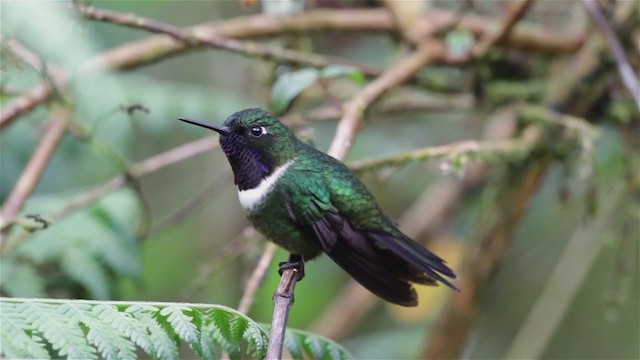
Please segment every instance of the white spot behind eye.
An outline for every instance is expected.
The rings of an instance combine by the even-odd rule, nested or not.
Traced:
[[[265,127],[263,126],[254,126],[250,128],[249,133],[252,136],[257,138],[267,134],[267,131]]]

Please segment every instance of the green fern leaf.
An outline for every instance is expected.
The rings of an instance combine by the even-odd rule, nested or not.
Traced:
[[[218,359],[219,357],[217,347],[213,345],[215,344],[214,338],[216,335],[217,329],[214,325],[207,321],[202,319],[210,317],[211,310],[208,309],[200,311],[201,316],[200,319],[200,325],[199,327],[201,336],[200,341],[200,347],[202,350],[202,358],[207,360]]]
[[[5,293],[11,296],[18,297],[46,297],[44,279],[37,273],[33,265],[8,257],[3,257],[2,270],[0,274],[0,288]]]
[[[304,351],[302,342],[301,342],[299,337],[294,333],[288,329],[285,333],[284,344],[285,347],[292,357],[293,359],[298,360],[303,360],[303,351]]]
[[[178,350],[177,343],[174,338],[163,329],[153,316],[153,312],[141,309],[140,310],[132,312],[133,316],[146,326],[150,334],[150,338],[153,342],[154,352],[149,354],[158,359],[174,359],[178,358]]]
[[[215,324],[219,330],[220,334],[228,341],[232,341],[231,328],[231,314],[227,311],[223,309],[214,309],[212,315],[212,319]]]
[[[165,316],[175,332],[182,340],[186,341],[189,345],[196,353],[201,354],[202,352],[199,341],[200,337],[200,334],[197,327],[193,322],[193,317],[185,314],[185,312],[189,312],[194,313],[191,309],[185,306],[167,306],[160,311],[160,315]]]
[[[226,352],[231,354],[236,353],[240,350],[239,345],[231,342],[228,338],[224,336],[220,328],[216,322],[212,320],[213,316],[210,321],[206,322],[205,327],[207,327],[206,332],[211,336],[212,340]],[[221,311],[219,309],[215,309],[214,313]],[[223,327],[226,325],[222,325]]]
[[[325,358],[325,353],[323,344],[318,337],[313,336],[309,336],[304,338],[304,348],[307,352],[307,354],[313,358]]]
[[[304,331],[295,329],[287,329],[287,332],[291,332],[292,335],[302,341],[302,347],[308,356],[315,358],[348,359],[353,359],[352,355],[343,347],[339,344],[329,339],[319,335]],[[286,336],[285,338],[285,346],[286,344]]]
[[[103,265],[98,262],[96,258],[77,247],[71,247],[65,253],[61,261],[62,270],[68,276],[79,283],[87,289],[92,298],[101,299],[105,299],[109,298],[111,293],[109,285],[108,276]]]
[[[88,341],[96,346],[103,358],[108,359],[128,359],[135,358],[135,346],[131,341],[97,318],[96,314],[91,311],[91,305],[82,303],[74,303],[71,302],[60,305],[58,311],[78,323],[82,323],[87,327],[88,331],[86,335]]]
[[[245,331],[244,335],[249,345],[248,349],[249,353],[253,355],[258,358],[263,358],[266,354],[267,347],[268,343],[268,338],[266,334],[263,329],[256,324],[251,322],[249,326]]]
[[[141,323],[129,313],[125,312],[119,312],[116,306],[105,304],[98,304],[90,310],[102,321],[116,329],[130,339],[145,352],[152,355],[154,352],[153,342],[144,324]]]
[[[2,354],[6,357],[35,357],[42,358],[64,356],[71,358],[97,358],[97,351],[103,359],[135,358],[136,344],[154,359],[178,358],[178,345],[181,339],[187,342],[202,359],[217,359],[221,349],[229,353],[232,359],[241,358],[240,350],[244,340],[247,345],[247,353],[256,358],[264,358],[267,348],[267,335],[263,328],[245,315],[233,309],[217,305],[174,303],[115,302],[97,301],[42,299],[0,299]],[[326,338],[303,331],[288,329],[285,338],[285,345],[294,359],[303,359],[305,354],[313,358],[351,359],[350,354],[341,346]],[[48,355],[46,342],[50,343],[54,353]]]
[[[27,301],[18,306],[18,311],[23,312],[27,314],[26,319],[34,329],[42,333],[43,336],[61,356],[66,356],[69,358],[92,359],[97,357],[94,348],[89,345],[81,329],[75,322],[56,311],[56,306],[42,303]]]
[[[5,358],[51,358],[45,349],[41,339],[35,336],[29,336],[26,332],[30,327],[24,313],[18,312],[16,304],[2,302],[0,305],[0,319],[2,319],[0,329],[0,354]]]
[[[244,334],[249,325],[248,321],[242,317],[238,317],[233,319],[231,323],[231,338],[234,343],[239,343],[243,340]]]

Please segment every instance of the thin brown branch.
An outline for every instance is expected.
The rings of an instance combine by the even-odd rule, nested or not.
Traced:
[[[274,255],[278,247],[273,242],[267,242],[260,258],[251,275],[248,280],[244,290],[244,292],[238,306],[237,310],[242,313],[248,314],[255,297],[256,292],[263,280],[267,270],[272,261]]]
[[[630,93],[640,111],[640,83],[637,74],[627,60],[626,53],[623,47],[609,23],[595,0],[582,0],[583,3],[593,20],[600,30],[616,62],[618,71],[624,85]]]
[[[296,269],[288,269],[283,271],[280,283],[274,295],[274,309],[269,338],[269,342],[267,352],[266,359],[281,359],[283,349],[285,332],[287,325],[289,313],[291,307],[294,301],[294,292],[295,286],[298,280],[298,273]]]
[[[43,70],[44,65],[42,61],[38,56],[15,39],[10,39],[7,43],[7,49],[13,54],[21,61],[27,64],[34,69],[39,72]]]
[[[347,31],[392,32],[396,31],[391,15],[384,9],[346,9],[332,10],[325,9],[305,12],[300,14],[284,17],[261,15],[242,17],[221,22],[202,24],[187,28],[183,32],[203,38],[210,36],[228,38],[243,39],[292,33],[327,31]],[[189,50],[185,43],[164,35],[160,35],[122,45],[98,55],[80,66],[78,70],[78,74],[88,71],[111,69],[130,69],[154,63]],[[572,52],[582,44],[584,38],[582,34],[561,34],[538,27],[530,26],[518,26],[504,45],[536,51],[558,53]],[[31,110],[40,104],[50,100],[53,90],[48,83],[44,82],[36,85],[23,95],[4,106],[0,113],[0,130],[8,125],[18,116]],[[456,13],[442,10],[432,9],[420,19],[420,33],[423,38],[433,33],[434,28],[446,27],[456,19]],[[478,36],[492,32],[498,22],[489,18],[466,14],[460,21],[459,26],[472,32]],[[55,85],[59,88],[65,87],[70,79],[63,74],[57,73],[53,75]]]
[[[420,45],[411,53],[401,58],[378,77],[364,88],[361,92],[346,102],[343,106],[343,115],[337,127],[336,133],[327,152],[332,156],[338,159],[343,159],[350,148],[356,133],[363,119],[367,108],[379,98],[387,91],[405,82],[424,67],[429,64],[435,62],[444,56],[445,52],[443,44],[436,40],[431,40]]]
[[[360,172],[370,171],[387,167],[399,167],[415,161],[423,161],[438,158],[465,155],[480,157],[487,155],[492,157],[495,155],[503,155],[509,157],[519,157],[530,150],[533,144],[524,139],[509,139],[498,141],[483,141],[467,140],[440,146],[428,147],[399,153],[393,155],[355,161],[350,164],[350,167],[353,171]]]
[[[132,165],[128,170],[106,182],[93,188],[83,192],[72,199],[62,208],[50,214],[47,214],[47,218],[53,221],[58,221],[70,214],[82,208],[91,204],[111,192],[126,185],[132,178],[137,179],[163,168],[200,154],[214,149],[218,147],[218,143],[214,137],[208,137],[178,146],[165,152],[155,155],[138,163]],[[2,255],[7,253],[29,237],[30,233],[24,232],[16,235],[2,251]],[[14,216],[6,217],[3,214],[3,228],[15,222]]]
[[[36,148],[4,204],[2,209],[1,218],[9,223],[8,225],[2,225],[2,232],[6,231],[10,225],[10,220],[21,210],[25,202],[38,184],[57,147],[61,140],[70,121],[72,110],[66,107],[55,110],[51,118],[48,128]],[[0,248],[4,247],[4,241],[0,238]]]
[[[510,36],[515,26],[524,16],[529,9],[533,4],[535,0],[522,0],[517,3],[512,3],[509,8],[503,22],[501,24],[500,28],[494,33],[486,35],[484,39],[472,49],[474,57],[478,58],[485,56],[490,49],[496,45],[504,43]]]
[[[50,100],[55,92],[55,88],[60,88],[67,84],[68,79],[66,75],[59,71],[54,71],[49,74],[50,78],[49,81],[44,81],[34,86],[28,91],[12,101],[8,104],[0,109],[0,130],[11,124],[19,115],[29,112],[37,106],[45,102]]]
[[[224,37],[214,33],[205,35],[195,32],[184,31],[178,27],[152,19],[146,18],[133,14],[128,14],[91,7],[80,6],[75,8],[84,16],[91,19],[148,31],[155,33],[168,35],[181,42],[188,48],[202,46],[225,50],[244,55],[270,60],[274,60],[283,63],[292,63],[316,67],[323,67],[333,64],[347,65],[356,67],[366,73],[376,73],[380,70],[364,64],[358,63],[342,58],[307,53],[274,46],[265,45],[256,42],[242,41]]]

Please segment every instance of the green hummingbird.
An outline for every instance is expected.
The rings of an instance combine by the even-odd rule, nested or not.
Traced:
[[[402,233],[391,219],[385,215],[370,192],[343,163],[301,141],[273,115],[259,108],[251,108],[234,113],[221,126],[184,118],[179,120],[215,131],[220,134],[220,145],[232,168],[241,206],[251,224],[268,239],[290,252],[289,261],[280,263],[280,273],[289,268],[297,268],[300,280],[304,275],[304,263],[318,256],[323,252],[368,290],[389,302],[405,306],[417,306],[417,295],[411,283],[437,285],[437,281],[458,290],[447,278],[455,279],[456,275],[443,260]]]

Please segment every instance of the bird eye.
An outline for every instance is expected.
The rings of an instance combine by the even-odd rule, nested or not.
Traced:
[[[254,137],[258,138],[267,133],[267,132],[264,126],[254,126],[249,129],[249,134]]]

